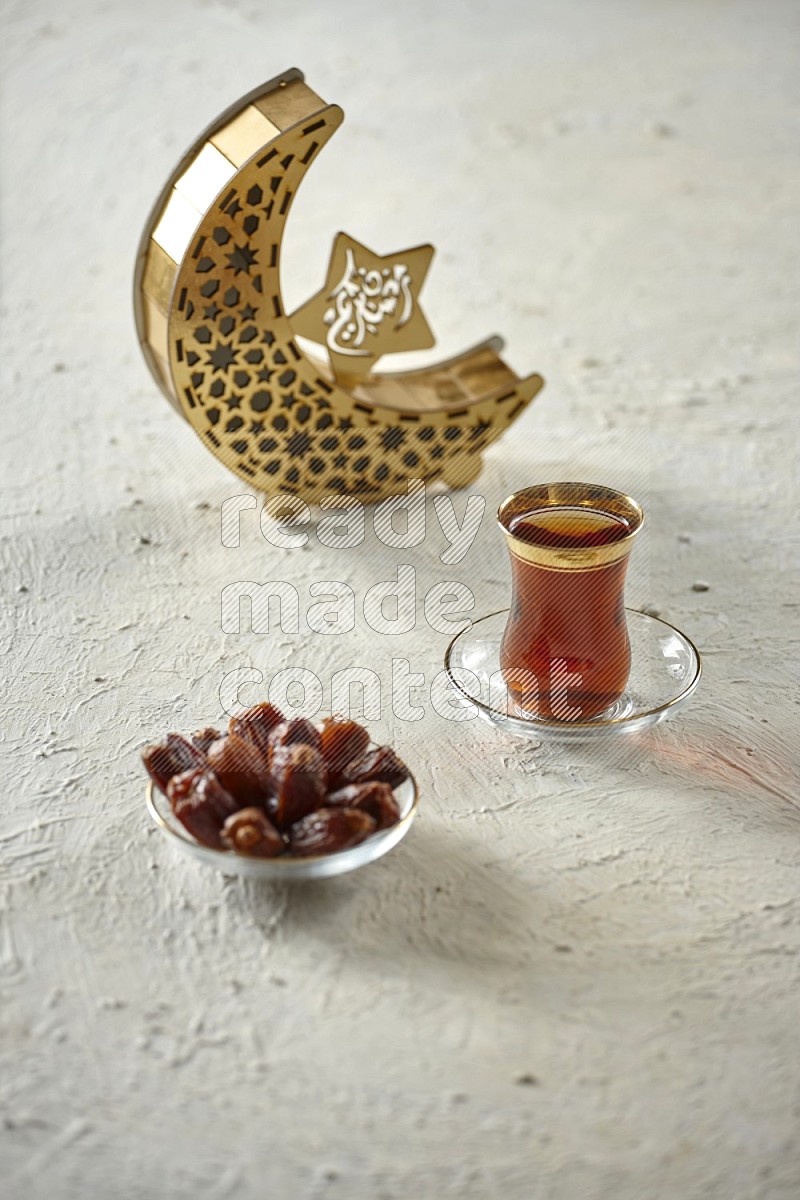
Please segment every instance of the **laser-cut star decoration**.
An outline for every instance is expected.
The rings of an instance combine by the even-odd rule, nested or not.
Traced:
[[[231,344],[218,340],[216,347],[208,353],[208,363],[214,367],[214,375],[218,371],[225,373],[232,364],[236,362],[237,356],[237,351]]]
[[[339,233],[334,242],[325,285],[290,317],[294,332],[326,346],[335,376],[339,379],[357,378],[369,372],[383,354],[433,347],[435,339],[419,304],[419,294],[435,251],[429,243],[384,256],[378,255],[345,233]]]
[[[256,253],[246,243],[241,246],[235,243],[235,249],[226,256],[230,265],[234,270],[234,275],[238,275],[242,271],[249,274],[251,266],[256,262]]]

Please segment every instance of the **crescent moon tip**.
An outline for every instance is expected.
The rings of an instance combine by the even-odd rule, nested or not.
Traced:
[[[527,401],[529,402],[545,387],[545,380],[543,376],[537,373],[534,373],[521,380],[518,386],[520,390],[527,394]]]

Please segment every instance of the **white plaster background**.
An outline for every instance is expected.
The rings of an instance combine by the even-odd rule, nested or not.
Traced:
[[[7,0],[3,7],[2,200],[2,644],[5,670],[0,949],[3,1036],[0,1072],[2,1193],[16,1200],[267,1197],[283,1200],[494,1200],[790,1200],[799,1188],[798,878],[796,509],[799,59],[797,3],[629,2],[365,3]],[[129,284],[140,227],[165,175],[200,128],[238,95],[293,64],[347,119],[303,186],[285,245],[285,293],[294,304],[320,285],[331,235],[341,227],[382,251],[430,238],[440,249],[423,297],[444,354],[502,330],[515,368],[542,370],[549,386],[508,437],[491,448],[477,486],[491,507],[514,486],[546,478],[592,478],[628,487],[647,503],[650,541],[638,549],[628,602],[653,605],[697,640],[706,656],[703,689],[674,723],[620,745],[567,750],[501,738],[480,724],[382,722],[421,779],[424,807],[409,840],[379,865],[336,882],[284,892],[227,880],[177,857],[146,824],[137,747],[155,732],[219,719],[219,679],[234,665],[376,666],[384,677],[398,652],[432,679],[447,639],[423,627],[399,646],[360,629],[343,639],[224,637],[219,628],[220,588],[240,578],[347,579],[359,593],[409,560],[427,582],[450,577],[436,532],[409,556],[369,543],[360,552],[274,551],[246,521],[239,551],[220,547],[219,502],[240,490],[161,399],[141,362],[132,327]],[[479,611],[499,607],[508,582],[503,549],[488,520],[456,576],[473,586]]]

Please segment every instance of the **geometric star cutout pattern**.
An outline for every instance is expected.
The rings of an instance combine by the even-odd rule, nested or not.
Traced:
[[[345,233],[338,233],[335,239],[324,287],[291,315],[290,320],[295,333],[326,346],[335,377],[339,380],[353,379],[368,373],[379,358],[387,353],[429,348],[436,342],[419,304],[419,294],[434,253],[433,246],[426,244],[383,256],[378,255]]]
[[[214,367],[214,375],[218,371],[226,372],[229,367],[236,361],[237,355],[237,351],[230,344],[218,341],[216,346],[208,355],[208,364]]]

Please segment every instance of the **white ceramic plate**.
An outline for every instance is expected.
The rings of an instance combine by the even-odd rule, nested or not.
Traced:
[[[393,791],[401,814],[399,822],[393,826],[376,832],[356,846],[323,856],[293,857],[288,854],[272,858],[248,857],[229,850],[220,850],[205,846],[195,840],[173,814],[167,797],[150,781],[147,786],[146,802],[149,815],[155,824],[180,851],[225,874],[273,882],[313,880],[342,874],[362,867],[381,857],[397,845],[408,832],[417,813],[418,795],[415,779],[411,776]]]

